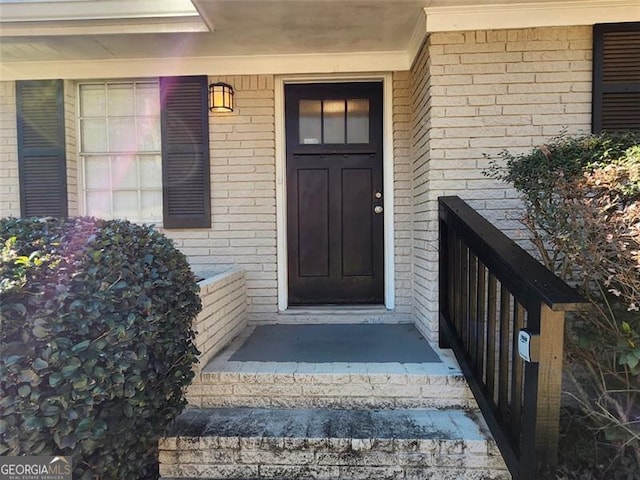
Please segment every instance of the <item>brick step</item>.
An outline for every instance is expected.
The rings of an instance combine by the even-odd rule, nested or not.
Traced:
[[[359,365],[351,364],[277,364],[254,362],[246,362],[234,372],[227,364],[227,371],[205,371],[200,374],[199,379],[189,387],[187,397],[191,405],[202,408],[217,407],[268,407],[301,408],[455,408],[463,409],[476,408],[476,403],[463,375],[458,372],[450,373],[443,364],[426,365],[374,364]]]
[[[502,480],[510,479],[503,461],[492,440],[488,437],[486,425],[477,411],[410,409],[373,411],[369,410],[221,408],[188,410],[179,417],[168,436],[160,441],[160,473],[163,480],[178,479],[383,479]]]

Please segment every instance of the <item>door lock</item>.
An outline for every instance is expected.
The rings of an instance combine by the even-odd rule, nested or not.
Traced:
[[[382,193],[380,191],[376,191],[374,195],[376,199],[381,199],[382,197]]]
[[[383,207],[381,206],[375,206],[374,209],[374,213],[379,215],[380,214],[383,212]]]

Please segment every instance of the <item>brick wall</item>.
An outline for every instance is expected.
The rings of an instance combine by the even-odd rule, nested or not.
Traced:
[[[529,150],[565,130],[569,133],[586,133],[590,130],[591,112],[591,56],[592,40],[590,27],[557,27],[545,28],[431,34],[425,43],[412,69],[414,88],[414,126],[413,130],[414,186],[415,265],[416,316],[433,333],[436,327],[437,289],[437,264],[434,259],[437,248],[437,197],[441,195],[459,195],[514,239],[522,241],[525,235],[518,222],[520,204],[514,191],[482,175],[489,162],[484,154],[495,156],[504,148],[516,153]]]
[[[395,250],[394,256],[395,268],[395,301],[397,313],[410,314],[412,309],[411,270],[412,272],[412,249],[413,243],[411,223],[412,206],[411,193],[411,150],[410,146],[411,132],[411,78],[409,72],[393,72],[393,142],[394,166]]]
[[[246,286],[248,306],[248,317],[250,321],[266,321],[274,319],[277,311],[275,172],[274,77],[250,75],[233,77],[210,77],[209,82],[223,81],[235,86],[235,107],[233,112],[226,114],[211,114],[209,120],[211,163],[212,230],[171,230],[166,232],[186,255],[195,270],[201,272],[233,266],[243,269],[246,273]]]
[[[214,275],[199,282],[202,305],[202,310],[193,324],[196,332],[195,344],[200,352],[198,370],[202,370],[212,358],[246,327],[246,299],[245,276],[244,272],[239,270],[232,270]]]
[[[20,216],[19,186],[16,123],[16,101],[15,82],[4,81],[0,83],[0,217],[9,216]]]
[[[76,98],[77,90],[75,81],[65,80],[63,85],[64,97],[65,137],[67,184],[68,206],[69,215],[79,215],[79,210],[78,184],[80,174],[79,170],[77,140],[77,133]]]

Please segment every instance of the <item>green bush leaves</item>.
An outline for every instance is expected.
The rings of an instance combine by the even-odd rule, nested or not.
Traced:
[[[199,355],[193,343],[192,321],[201,309],[197,284],[185,258],[168,239],[151,228],[122,221],[107,221],[90,218],[58,219],[23,219],[7,218],[0,221],[0,455],[55,454],[74,456],[74,478],[142,478],[152,475],[158,438],[185,406],[184,390],[193,377],[192,366]]]

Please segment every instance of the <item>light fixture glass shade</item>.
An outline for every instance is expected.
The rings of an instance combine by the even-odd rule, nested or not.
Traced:
[[[234,91],[232,86],[222,82],[217,83],[213,83],[209,85],[209,109],[213,112],[233,112],[233,101]]]

